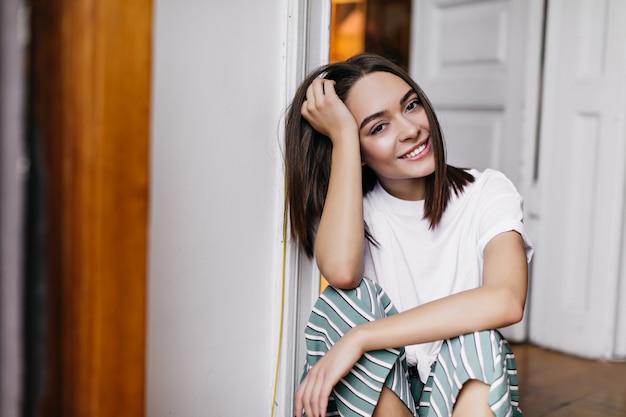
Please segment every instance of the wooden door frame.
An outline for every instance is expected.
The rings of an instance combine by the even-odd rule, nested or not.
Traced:
[[[152,32],[152,0],[31,0],[30,109],[32,128],[41,144],[46,185],[47,331],[46,379],[43,397],[39,406],[41,416],[142,416],[145,411],[145,374],[147,239],[149,192],[149,163]]]

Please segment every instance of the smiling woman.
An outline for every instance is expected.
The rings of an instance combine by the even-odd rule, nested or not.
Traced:
[[[406,415],[432,416],[440,414],[486,416],[521,415],[514,376],[515,362],[510,346],[496,329],[520,321],[525,302],[527,285],[527,264],[533,248],[524,231],[521,198],[509,180],[498,171],[454,168],[446,163],[442,132],[431,104],[422,90],[400,67],[377,55],[359,55],[346,61],[323,66],[310,73],[296,93],[286,119],[286,179],[292,233],[303,250],[316,261],[320,271],[330,284],[313,308],[306,332],[308,354],[302,383],[296,394],[295,415],[318,416],[336,412],[343,416],[389,415],[392,409]]]

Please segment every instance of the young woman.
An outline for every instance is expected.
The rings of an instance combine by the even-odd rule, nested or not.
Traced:
[[[320,270],[330,284],[315,305],[306,330],[307,364],[295,401],[295,415],[313,417],[328,415],[357,416],[520,416],[514,358],[509,345],[496,329],[518,322],[522,318],[527,292],[527,264],[533,249],[524,231],[521,199],[512,183],[500,172],[459,169],[446,164],[442,134],[432,106],[418,85],[396,65],[378,56],[360,55],[346,61],[321,67],[308,76],[296,94],[286,118],[286,160],[287,190],[292,234],[305,253],[315,258]]]

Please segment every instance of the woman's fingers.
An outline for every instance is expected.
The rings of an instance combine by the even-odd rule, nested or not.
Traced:
[[[320,416],[325,416],[326,414],[329,398],[331,394],[332,388],[332,386],[328,386],[328,385],[327,381],[323,386],[320,387],[320,390],[318,400],[319,404]]]
[[[322,103],[325,99],[325,95],[324,80],[322,79],[317,79],[310,85],[313,90],[314,95],[316,102]]]
[[[316,102],[315,97],[315,92],[314,85],[316,80],[307,88],[306,93],[306,99],[303,105],[311,106],[312,108],[314,107]]]
[[[340,339],[309,371],[306,377],[296,392],[295,413],[296,417],[301,417],[303,409],[306,413],[307,417],[315,417],[324,416],[327,410],[329,398],[333,388],[345,375],[347,375],[363,353],[363,350],[358,337],[353,337],[353,333],[349,332]]]
[[[315,383],[315,374],[309,374],[305,379],[301,385],[297,392],[296,411],[296,417],[301,415],[297,413],[302,413],[303,410],[307,417],[314,416],[318,416],[314,402],[313,391]]]
[[[294,413],[295,417],[303,417],[303,410],[306,414],[308,412],[304,409],[305,405],[304,394],[308,384],[308,380],[309,379],[305,378],[300,385],[297,390],[295,396]]]
[[[324,376],[324,374],[314,367],[309,373],[296,392],[295,398],[294,415],[297,417],[302,417],[303,410],[307,417],[316,417],[325,416],[327,411],[328,401],[331,394],[332,388]]]
[[[307,89],[306,94],[306,100],[303,104],[302,109],[302,113],[305,117],[314,115],[314,113],[318,112],[323,111],[325,107],[329,104],[325,95],[325,91],[324,82],[330,80],[316,79],[312,83]],[[332,84],[331,87],[327,87],[332,89]]]
[[[334,89],[335,81],[331,80],[318,78],[313,81],[307,90],[307,101],[309,98],[309,91],[316,102],[323,102],[327,98],[332,98],[336,97],[336,93]]]
[[[319,408],[319,378],[315,378],[310,385],[310,390],[308,393],[309,405],[310,411],[307,412],[307,416],[313,416],[317,417],[322,415]]]
[[[307,387],[308,380],[309,379],[305,378],[300,385],[297,390],[295,395],[294,414],[295,417],[303,417],[303,410],[306,414],[308,412],[304,408],[304,393]]]
[[[306,94],[306,98],[301,107],[301,114],[311,125],[314,129],[333,140],[347,136],[351,140],[358,140],[358,135],[356,125],[354,118],[344,103],[337,95],[334,88],[335,82],[331,80],[323,79],[315,79],[307,89]]]

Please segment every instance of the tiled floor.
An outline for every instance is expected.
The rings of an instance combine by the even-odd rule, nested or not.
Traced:
[[[526,417],[626,417],[626,362],[610,362],[589,360],[562,354],[530,345],[514,345],[512,345],[517,361],[520,390],[520,405]]]

